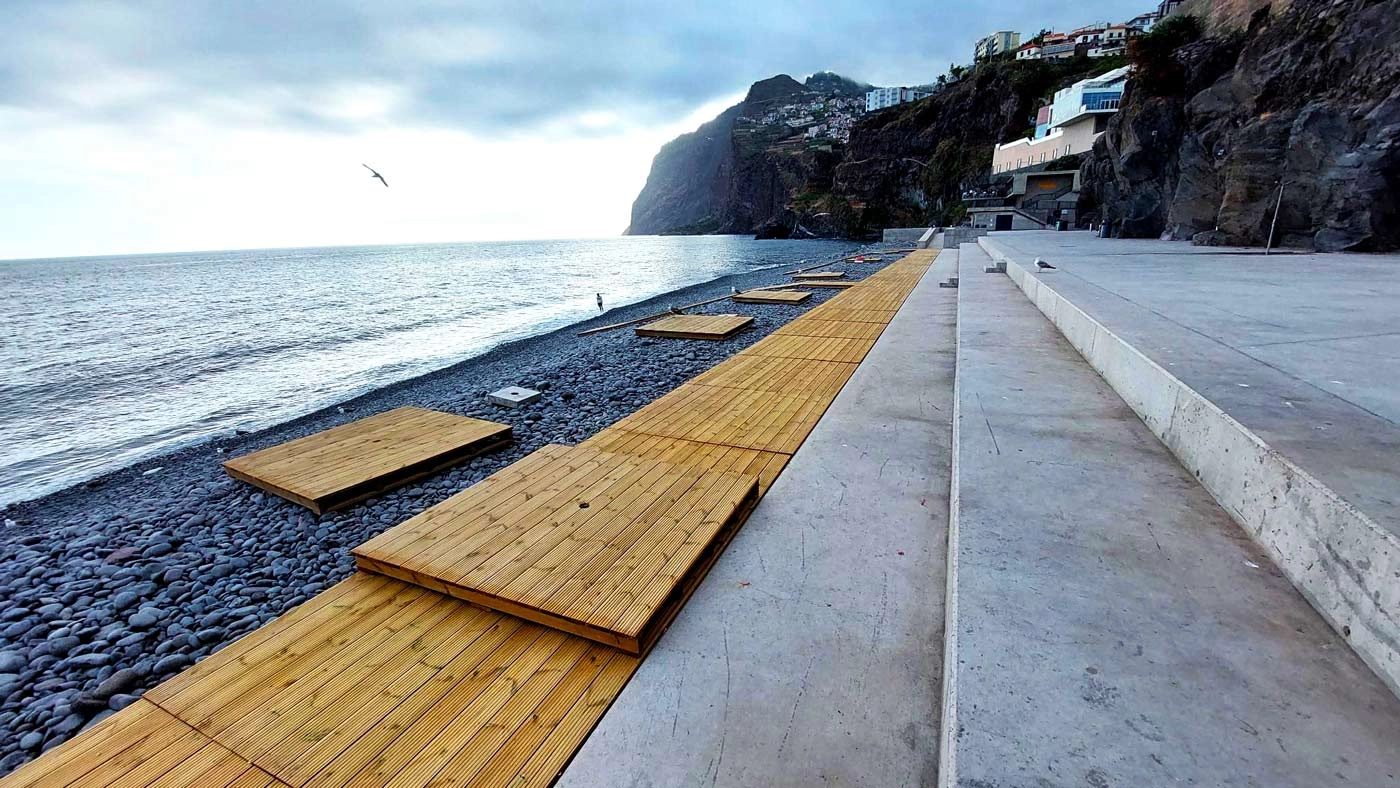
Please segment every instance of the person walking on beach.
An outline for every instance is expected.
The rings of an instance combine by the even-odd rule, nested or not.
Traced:
[[[604,306],[603,299],[601,293],[597,293],[596,296],[597,305],[600,311],[600,312],[604,311]]]

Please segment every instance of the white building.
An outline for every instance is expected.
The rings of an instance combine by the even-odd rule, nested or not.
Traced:
[[[1048,122],[1043,127],[1037,118],[1037,136],[996,146],[993,155],[993,174],[999,174],[1049,162],[1062,156],[1087,152],[1106,128],[1108,117],[1118,111],[1123,91],[1131,67],[1124,66],[1097,77],[1083,80],[1057,92],[1050,108]]]
[[[976,42],[974,52],[974,61],[979,61],[989,59],[999,54],[1016,50],[1020,45],[1020,33],[1013,31],[1000,31],[984,37]]]
[[[908,87],[883,87],[868,91],[866,95],[866,113],[904,103],[915,101],[930,96],[931,92]]]

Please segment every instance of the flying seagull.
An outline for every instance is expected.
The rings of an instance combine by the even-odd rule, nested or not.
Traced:
[[[1038,269],[1041,270],[1057,270],[1056,267],[1045,262],[1041,258],[1036,258],[1035,262]]]
[[[388,184],[381,174],[380,174],[372,168],[371,168],[366,164],[361,164],[372,173],[371,177],[379,179],[387,189]]]

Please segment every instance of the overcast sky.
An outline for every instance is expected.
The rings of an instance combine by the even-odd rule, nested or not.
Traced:
[[[876,84],[930,83],[953,62],[968,62],[974,38],[991,30],[1071,27],[1101,19],[1121,21],[1155,5],[1144,0],[844,0],[822,3],[513,0],[275,1],[64,2],[60,0],[3,0],[5,45],[0,48],[0,169],[5,179],[0,220],[0,258],[307,245],[608,236],[622,232],[657,147],[739,99],[752,81],[783,72],[798,78],[825,69]],[[362,161],[384,173],[390,189],[370,180]]]

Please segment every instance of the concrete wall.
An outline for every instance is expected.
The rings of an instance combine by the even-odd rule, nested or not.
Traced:
[[[1046,226],[1019,211],[1010,209],[987,209],[972,212],[971,217],[974,228],[985,230],[995,230],[995,218],[1000,215],[1012,215],[1012,230],[1044,230]]]
[[[1269,553],[1280,570],[1390,688],[1400,695],[1400,623],[1385,612],[1400,602],[1400,540],[1201,395],[1028,272],[988,237],[979,241],[995,260],[1006,260],[1008,275],[1231,516]]]
[[[926,227],[913,227],[911,228],[887,228],[883,230],[882,239],[883,243],[914,243],[920,240],[930,228]]]
[[[1053,130],[1050,134],[1040,139],[1022,139],[994,148],[993,173],[1000,173],[1050,161],[1063,155],[1088,152],[1099,135],[1095,131],[1094,116],[1085,116],[1076,122]]]
[[[945,230],[943,234],[942,249],[957,249],[961,244],[971,242],[980,237],[987,235],[988,231],[984,229],[964,227],[952,227]]]

